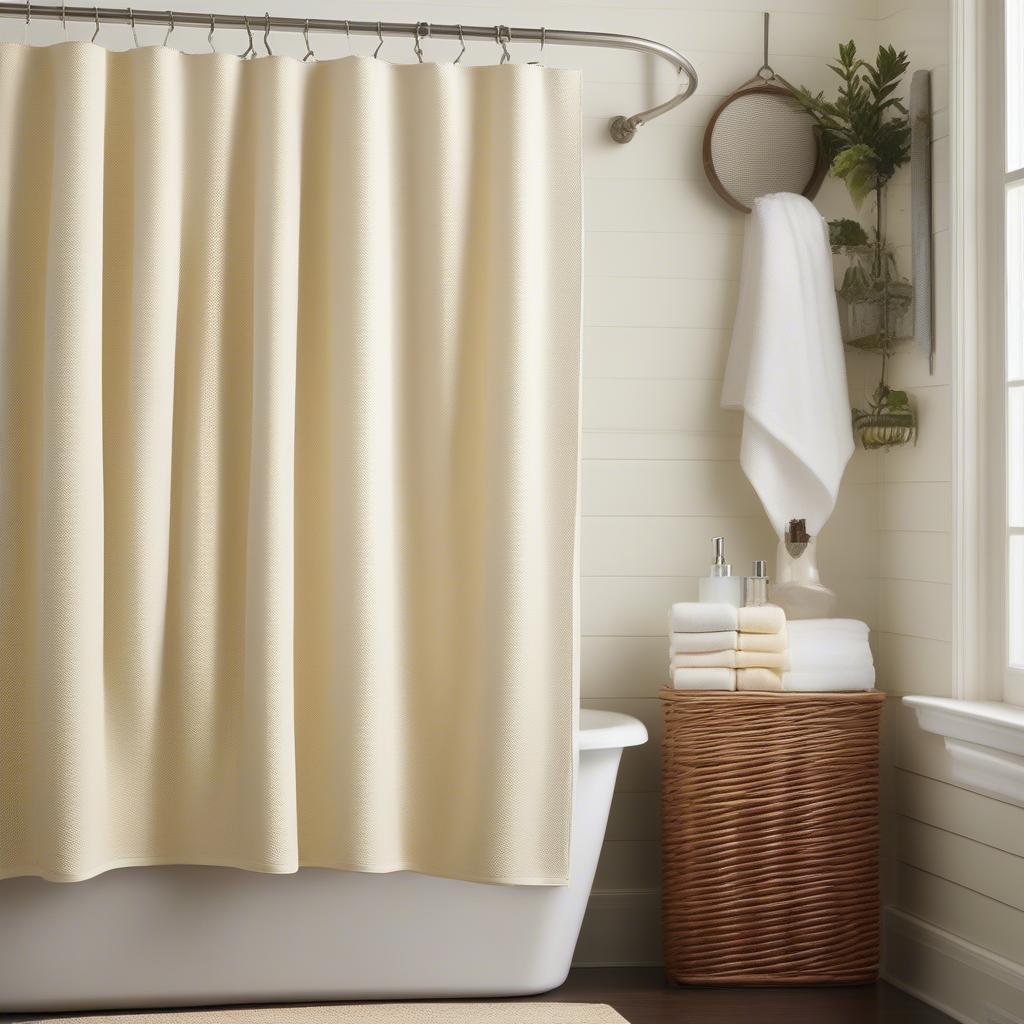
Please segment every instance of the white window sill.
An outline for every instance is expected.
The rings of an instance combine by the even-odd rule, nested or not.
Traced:
[[[950,759],[953,778],[959,784],[1001,800],[1024,806],[1024,709],[998,702],[962,701],[944,698],[909,696],[902,701],[914,710],[919,725],[923,730],[942,736]]]

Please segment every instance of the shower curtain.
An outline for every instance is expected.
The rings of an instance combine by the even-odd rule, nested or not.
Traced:
[[[72,881],[120,866],[187,862],[286,873],[305,865],[378,872],[406,869],[487,883],[558,884],[567,881],[573,762],[581,221],[579,81],[576,74],[527,66],[390,65],[364,57],[305,64],[289,58],[185,55],[159,46],[117,53],[76,41],[46,48],[0,47],[0,873]]]

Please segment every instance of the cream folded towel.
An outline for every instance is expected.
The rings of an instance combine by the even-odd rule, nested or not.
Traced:
[[[781,692],[783,688],[782,678],[778,672],[765,668],[747,668],[737,670],[737,689],[743,691],[762,691]]]
[[[670,632],[684,632],[689,633],[702,632],[735,631],[738,627],[738,609],[731,605],[719,603],[681,602],[672,605],[670,621]]]
[[[817,671],[786,672],[782,678],[784,691],[796,692],[826,692],[867,691],[873,688],[875,680],[875,671],[873,666],[859,668],[831,669],[824,669]]]
[[[784,628],[780,633],[738,633],[737,649],[741,651],[782,652],[788,650],[788,637],[787,632]]]
[[[787,652],[749,652],[729,650],[698,653],[681,653],[674,655],[671,661],[671,668],[692,668],[719,667],[743,669],[764,668],[782,672],[789,668],[789,658]]]
[[[745,607],[738,609],[738,627],[740,632],[751,633],[772,634],[781,632],[786,626],[786,618],[782,609],[773,605]]]
[[[735,631],[693,632],[692,633],[676,632],[672,633],[670,639],[670,656],[680,653],[696,653],[737,649],[738,639],[739,634]]]
[[[672,681],[674,689],[687,690],[708,690],[731,691],[736,689],[736,672],[730,668],[710,667],[708,668],[677,668],[672,673]]]
[[[775,652],[755,651],[737,651],[735,655],[735,668],[740,669],[769,669],[775,671],[784,671],[790,668],[788,651]]]
[[[734,650],[722,650],[718,651],[695,653],[678,653],[671,658],[671,666],[673,670],[679,668],[694,668],[719,667],[733,669],[737,667],[736,659],[738,653]]]

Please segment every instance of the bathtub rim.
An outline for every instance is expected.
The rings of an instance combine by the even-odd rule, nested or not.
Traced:
[[[622,748],[641,745],[648,740],[648,732],[646,726],[635,717],[622,713],[583,707],[580,711],[578,741],[579,750],[597,750]]]

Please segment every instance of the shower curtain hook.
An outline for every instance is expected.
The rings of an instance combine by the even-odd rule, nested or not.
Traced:
[[[309,20],[307,17],[304,23],[303,32],[303,36],[306,47],[306,52],[302,59],[304,63],[311,58],[316,62],[317,59],[309,41]]]
[[[212,12],[210,15],[210,27],[207,38],[210,50],[213,54],[217,52],[214,42],[214,35],[216,26],[215,21],[215,16]]]
[[[347,18],[345,21],[346,38],[349,55],[351,56],[353,51],[352,50],[351,36],[350,23]]]
[[[66,18],[66,3],[62,3],[61,8],[61,17],[60,17],[63,33],[65,40],[69,39]]]
[[[29,32],[31,20],[31,0],[27,0],[26,5],[25,21],[23,29],[23,45],[28,43]]]
[[[457,64],[460,62],[466,51],[466,45],[464,37],[462,25],[460,24],[457,26],[461,48],[459,53],[452,63]]]
[[[511,42],[511,31],[507,26],[495,25],[495,37],[496,41],[501,47],[502,51],[502,55],[498,63],[502,65],[507,63],[511,60],[511,56],[506,44],[505,34],[507,34],[507,41]]]
[[[248,59],[255,56],[255,51],[254,40],[248,15],[244,15],[244,26],[247,33],[248,41],[247,49],[240,55],[240,59]]]
[[[426,33],[429,38],[430,28],[429,23],[423,22],[417,22],[414,31],[414,50],[418,63],[423,63],[423,50],[421,44],[421,28],[426,25]]]
[[[161,46],[166,47],[175,27],[174,15],[172,10],[167,10],[168,26]]]
[[[95,42],[100,29],[99,11],[97,7],[94,7],[94,16],[95,26],[94,31],[90,39],[90,42]]]
[[[269,42],[270,28],[271,25],[269,12],[267,11],[264,18],[264,27],[263,40],[267,56],[273,56],[273,52]]]
[[[130,7],[127,9],[129,17],[129,24],[133,38],[134,46],[135,48],[139,48],[140,44],[138,39],[135,21],[135,16],[133,8]]]
[[[377,59],[380,51],[383,45],[382,23],[378,20],[377,25],[377,33],[379,42],[372,55],[374,59]]]

